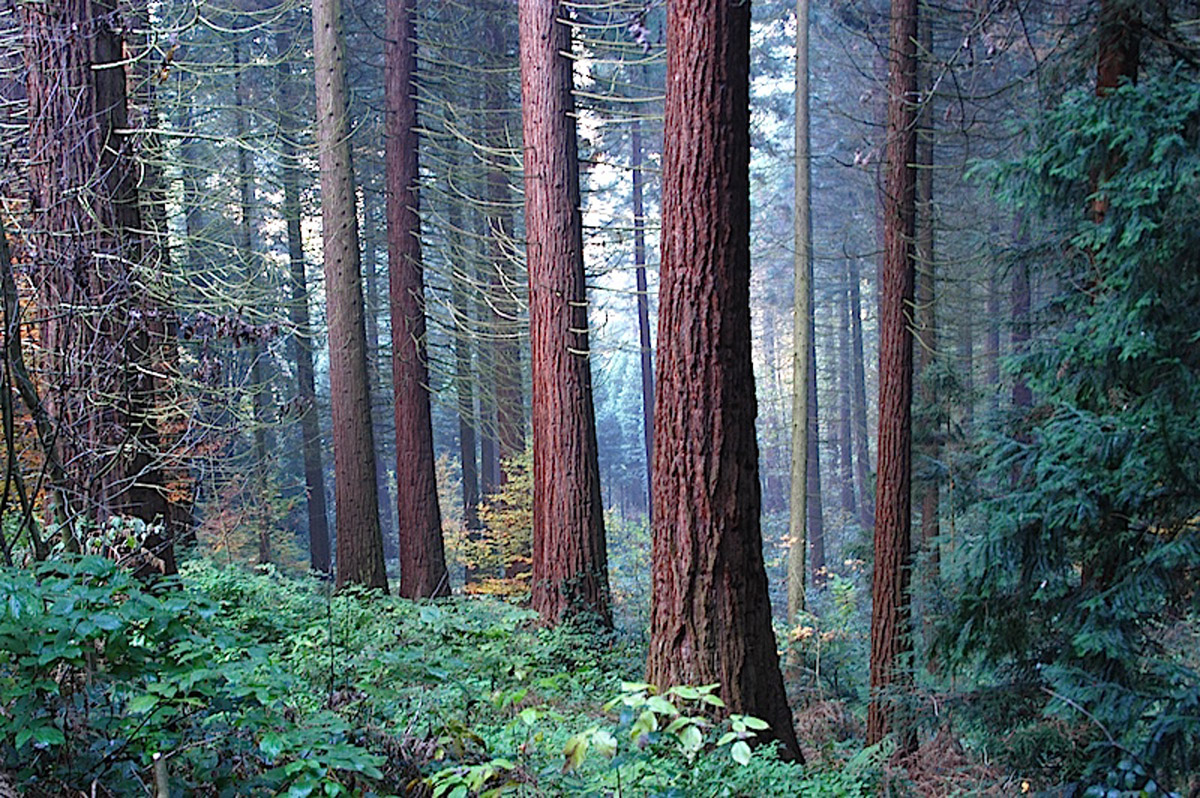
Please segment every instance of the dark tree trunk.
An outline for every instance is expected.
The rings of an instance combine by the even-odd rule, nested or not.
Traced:
[[[938,344],[935,245],[935,212],[933,198],[934,130],[933,99],[923,95],[917,134],[915,204],[917,213],[915,248],[916,270],[914,321],[918,338],[916,342],[916,367],[926,423],[919,432],[921,438],[922,474],[918,489],[921,517],[921,545],[930,555],[929,579],[936,579],[941,568],[937,540],[939,531],[940,480],[939,476],[941,401],[931,370],[937,358]],[[924,62],[932,50],[932,22],[927,16],[920,21],[921,50],[925,55],[919,65],[918,85],[923,93],[930,88],[929,68]]]
[[[990,392],[990,403],[994,411],[998,404],[1000,381],[1000,337],[1000,291],[996,274],[989,275],[985,305],[985,314],[987,321],[985,344],[986,375],[985,380]]]
[[[583,259],[578,160],[572,82],[571,42],[565,6],[555,0],[519,0],[520,55],[525,163],[525,186],[532,378],[534,502],[532,605],[546,623],[558,623],[580,615],[593,615],[604,625],[612,624],[593,402],[589,362],[587,299]]]
[[[1012,326],[1011,339],[1013,354],[1022,354],[1030,338],[1030,321],[1029,317],[1031,302],[1028,264],[1022,262],[1015,265],[1013,273],[1011,298]],[[1012,403],[1015,408],[1028,408],[1032,406],[1033,400],[1031,389],[1019,373],[1015,378],[1012,388]]]
[[[426,327],[417,194],[419,137],[417,131],[415,0],[395,0],[387,5],[386,81],[387,132],[386,141],[387,206],[393,380],[395,409],[398,531],[401,574],[399,595],[407,599],[449,595],[449,581],[446,567],[437,492],[426,352]]]
[[[912,643],[909,596],[911,525],[913,334],[907,315],[914,299],[915,170],[916,146],[916,49],[918,0],[892,0],[889,51],[887,143],[884,220],[885,240],[880,309],[879,429],[871,638],[870,699],[867,734],[869,745],[878,742],[891,732],[899,733],[901,749],[910,750],[915,741],[895,693],[907,688]]]
[[[839,408],[838,439],[840,498],[841,510],[846,519],[855,517],[857,513],[853,464],[853,423],[852,419],[853,373],[851,354],[850,310],[849,303],[848,268],[844,267],[841,271],[842,284],[838,293],[838,390]]]
[[[477,422],[475,410],[474,376],[472,364],[472,348],[469,325],[472,316],[466,275],[462,273],[460,266],[455,265],[450,276],[451,302],[454,316],[453,345],[455,364],[454,382],[458,423],[464,521],[465,528],[470,531],[479,530],[478,505],[480,500],[477,452]],[[459,232],[462,228],[461,210],[458,204],[452,202],[447,209],[452,247],[453,251],[461,251],[463,243]]]
[[[37,288],[42,320],[40,330],[49,388],[41,407],[55,432],[47,459],[60,465],[52,475],[58,508],[49,510],[61,522],[69,549],[78,549],[83,520],[100,527],[113,515],[129,514],[150,523],[171,518],[163,482],[154,409],[158,395],[154,354],[162,346],[151,321],[158,313],[144,287],[152,270],[143,241],[136,169],[131,157],[122,35],[114,6],[105,0],[65,0],[48,13],[45,8],[22,7],[29,128],[29,176],[32,223],[28,238],[38,257]],[[151,533],[144,544],[158,559],[157,567],[170,573],[176,569],[171,539]]]
[[[821,484],[820,433],[815,347],[815,320],[810,314],[809,325],[807,414],[808,418],[807,450],[808,466],[806,470],[806,507],[808,538],[811,552],[810,569],[814,586],[821,587],[826,579],[826,560],[823,503]]]
[[[855,460],[858,489],[860,522],[864,530],[872,530],[875,520],[875,500],[870,463],[864,351],[859,261],[852,258],[848,262],[850,327],[851,331],[852,387],[852,408]]]
[[[387,580],[379,521],[375,474],[375,453],[372,430],[355,193],[350,158],[344,43],[342,38],[340,0],[315,0],[312,7],[317,111],[317,142],[321,180],[323,247],[327,300],[330,384],[334,450],[338,586],[354,583],[387,590]]]
[[[640,350],[644,445],[646,464],[647,512],[651,512],[653,504],[652,478],[654,383],[652,345],[650,331],[649,296],[646,263],[643,156],[643,149],[640,120],[635,117],[631,122],[632,180],[632,199],[634,219],[634,253]]]
[[[780,671],[762,554],[755,398],[750,346],[749,62],[750,7],[725,0],[680,0],[668,6],[668,65],[663,182],[663,244],[656,380],[651,639],[646,679],[658,685],[719,683],[728,711],[758,716],[768,722],[786,757],[801,759]]]

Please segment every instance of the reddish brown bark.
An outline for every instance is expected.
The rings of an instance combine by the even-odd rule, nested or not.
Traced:
[[[913,334],[909,316],[914,297],[915,170],[916,142],[916,45],[918,0],[892,0],[889,51],[886,179],[884,189],[884,255],[880,308],[879,433],[874,545],[875,556],[871,632],[870,699],[867,734],[870,745],[897,731],[902,748],[910,748],[914,740],[895,694],[907,689],[910,679],[912,643],[909,597],[911,525]]]
[[[532,603],[545,622],[556,623],[587,613],[610,625],[611,613],[588,347],[587,299],[583,260],[578,161],[570,58],[571,43],[565,7],[555,0],[519,0],[520,57],[525,163],[527,254],[529,276],[533,427],[534,510]]]
[[[284,197],[282,210],[287,226],[290,290],[289,318],[294,329],[291,345],[296,371],[301,447],[304,464],[310,559],[311,569],[323,573],[330,573],[331,561],[319,423],[317,412],[305,258],[301,226],[300,175],[294,139],[296,124],[287,116],[300,104],[288,59],[293,37],[289,32],[277,33],[278,84],[281,168]]]
[[[368,381],[366,343],[355,194],[350,156],[345,74],[345,49],[341,31],[340,0],[315,0],[312,11],[317,112],[317,143],[321,185],[323,250],[326,285],[330,383],[334,452],[337,550],[337,586],[353,583],[387,590],[375,476],[375,457]]]
[[[668,6],[668,63],[663,181],[663,244],[656,381],[651,635],[647,680],[659,685],[718,683],[729,712],[753,714],[767,721],[785,756],[801,759],[780,672],[761,548],[758,454],[754,422],[757,410],[750,352],[749,277],[749,5],[717,0],[680,0]]]
[[[69,549],[77,546],[85,521],[101,526],[113,515],[130,514],[149,522],[169,520],[153,409],[159,387],[154,378],[153,353],[160,350],[162,325],[146,291],[153,265],[148,262],[138,198],[137,175],[129,139],[123,41],[115,7],[107,1],[63,0],[49,14],[45,8],[22,7],[29,128],[29,173],[32,225],[29,234],[30,250],[35,253],[40,308],[43,381],[49,388],[41,407],[55,432],[47,460],[58,464],[51,473]],[[161,561],[160,569],[174,572],[172,540],[152,534],[145,543]]]
[[[385,86],[387,113],[386,163],[389,273],[396,442],[397,506],[399,522],[400,596],[410,598],[449,595],[449,588],[438,503],[426,354],[426,326],[417,193],[418,167],[417,101],[415,81],[417,61],[414,19],[415,0],[397,0],[387,4],[387,32]]]

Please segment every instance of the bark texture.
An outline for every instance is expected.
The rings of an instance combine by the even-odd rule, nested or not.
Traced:
[[[871,632],[870,699],[867,736],[870,745],[897,731],[901,747],[908,750],[914,741],[902,716],[896,693],[906,690],[910,677],[912,644],[910,611],[912,431],[913,337],[909,314],[914,298],[914,274],[916,115],[917,68],[916,49],[918,0],[893,0],[891,8],[888,93],[886,182],[884,188],[884,255],[880,308],[879,433],[874,545],[875,556]]]
[[[387,113],[386,163],[389,275],[396,444],[397,506],[399,523],[400,597],[417,598],[449,595],[450,587],[446,566],[437,491],[426,352],[426,326],[417,193],[418,167],[417,103],[415,77],[417,63],[414,18],[415,0],[394,0],[388,4],[385,85]]]
[[[858,260],[851,258],[848,263],[849,292],[848,296],[851,331],[852,385],[852,407],[856,478],[858,487],[860,522],[864,530],[873,529],[875,516],[875,498],[872,481],[871,461],[869,450],[868,416],[867,411],[861,295],[861,270]]]
[[[757,411],[750,351],[749,276],[749,5],[717,0],[680,0],[668,6],[668,64],[663,182],[663,251],[656,374],[652,603],[648,680],[659,685],[718,683],[729,712],[752,714],[767,720],[786,757],[801,758],[780,673],[761,547],[758,454],[754,423]]]
[[[611,614],[588,344],[587,300],[583,261],[577,145],[572,87],[570,34],[564,6],[555,0],[519,0],[520,60],[524,141],[527,250],[529,277],[533,428],[534,512],[532,605],[546,623],[557,623],[585,613],[611,625]]]
[[[154,277],[138,201],[138,172],[131,156],[122,34],[115,6],[106,0],[63,0],[52,7],[22,6],[29,128],[29,174],[32,223],[28,238],[35,260],[39,307],[42,381],[49,387],[38,409],[53,431],[46,454],[55,495],[47,513],[62,523],[68,549],[77,549],[86,527],[104,524],[113,515],[133,515],[149,523],[169,521],[154,412],[159,390],[153,353],[161,350],[162,317],[145,288]],[[152,533],[144,543],[161,571],[174,572],[173,544],[168,537]]]
[[[337,552],[337,586],[354,583],[387,590],[387,582],[378,512],[373,435],[370,404],[356,206],[351,163],[340,0],[314,0],[312,12],[317,111],[317,144],[321,186],[324,269],[326,282],[330,381],[334,450]]]

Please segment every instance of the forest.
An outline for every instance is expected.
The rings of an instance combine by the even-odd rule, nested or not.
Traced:
[[[1181,0],[0,0],[0,797],[195,796],[995,796],[1200,798],[1200,1]]]

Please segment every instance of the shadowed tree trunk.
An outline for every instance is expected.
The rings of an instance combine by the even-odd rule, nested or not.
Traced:
[[[330,546],[324,486],[320,431],[317,410],[308,301],[306,267],[301,226],[300,171],[296,156],[296,123],[288,117],[300,103],[293,79],[288,54],[292,51],[293,34],[281,31],[276,37],[279,114],[281,165],[284,197],[282,210],[286,223],[291,297],[289,319],[294,329],[291,344],[296,370],[301,446],[304,465],[311,569],[323,573],[330,573]]]
[[[649,312],[649,297],[646,262],[643,156],[643,149],[640,120],[636,116],[631,122],[632,178],[632,199],[634,219],[634,253],[641,368],[644,447],[646,464],[647,512],[651,515],[653,504],[652,470],[653,454],[653,423],[654,389],[653,360]]]
[[[838,385],[839,417],[838,434],[840,501],[842,514],[848,519],[857,515],[857,505],[855,493],[853,463],[853,431],[852,416],[853,372],[850,350],[850,327],[848,271],[844,265],[841,271],[842,284],[838,292]]]
[[[519,0],[520,57],[525,161],[525,185],[532,377],[534,502],[532,605],[546,623],[558,623],[580,615],[592,615],[605,625],[612,624],[588,344],[587,296],[584,273],[575,115],[572,87],[571,42],[565,7],[556,0]]]
[[[646,679],[658,685],[719,683],[728,712],[751,714],[766,720],[786,757],[801,759],[784,688],[772,626],[759,522],[761,502],[755,429],[756,404],[750,342],[749,63],[750,5],[717,0],[679,0],[668,6],[668,63],[663,180],[663,239],[656,381],[651,637]]]
[[[334,449],[338,587],[351,583],[387,590],[375,476],[375,455],[371,417],[355,194],[350,159],[344,44],[342,37],[340,0],[315,0],[312,7],[314,64],[317,106],[317,143],[321,183],[323,246],[327,301],[330,384]]]
[[[917,335],[915,359],[926,422],[921,430],[922,478],[919,485],[921,520],[920,544],[930,555],[929,579],[937,579],[940,567],[938,546],[940,490],[939,477],[941,400],[937,394],[935,376],[930,371],[938,356],[938,344],[935,245],[935,215],[933,197],[934,120],[932,96],[923,96],[917,133],[915,202],[917,215],[915,247],[916,273],[914,319]],[[928,61],[932,48],[932,24],[926,13],[919,24],[922,55],[918,70],[919,91],[926,92],[930,86]]]
[[[816,356],[815,351],[815,319],[810,315],[809,323],[808,380],[807,402],[808,406],[807,458],[809,465],[806,476],[806,510],[808,534],[811,553],[810,570],[814,586],[820,587],[826,579],[826,563],[823,500],[821,489],[821,468]]]
[[[886,178],[884,189],[884,266],[882,275],[880,313],[879,428],[871,637],[870,698],[867,735],[871,745],[890,733],[898,733],[901,749],[910,750],[915,742],[912,728],[904,718],[896,693],[909,689],[912,645],[909,597],[911,525],[913,334],[908,315],[914,299],[915,186],[917,70],[916,49],[918,0],[892,0],[889,51]]]
[[[159,436],[153,412],[158,394],[153,354],[161,348],[151,321],[158,313],[144,287],[153,268],[147,259],[128,124],[123,39],[115,6],[105,0],[63,0],[50,13],[42,7],[22,6],[29,129],[29,176],[32,223],[28,236],[31,250],[38,253],[37,285],[44,373],[50,386],[40,406],[55,434],[46,459],[58,463],[47,517],[62,522],[67,549],[78,550],[84,521],[101,527],[113,515],[128,514],[148,522],[167,522],[169,514],[159,459]],[[143,545],[160,560],[155,565],[166,573],[176,570],[171,539],[151,533]]]
[[[387,115],[386,159],[389,277],[396,440],[397,506],[399,522],[400,597],[417,598],[449,595],[449,581],[446,567],[437,492],[426,353],[426,327],[417,194],[418,163],[417,103],[415,81],[417,61],[414,16],[415,0],[393,0],[387,4],[387,32],[385,84]]]
[[[850,326],[851,330],[852,388],[852,408],[856,475],[858,487],[860,522],[864,530],[873,529],[875,514],[875,499],[871,474],[871,463],[869,446],[861,298],[860,284],[861,280],[860,267],[857,259],[851,258],[848,262]]]

